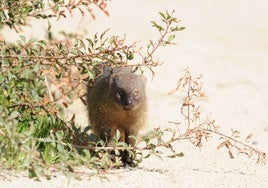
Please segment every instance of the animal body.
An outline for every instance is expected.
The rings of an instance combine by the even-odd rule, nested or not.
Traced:
[[[88,106],[88,114],[93,133],[94,133],[103,140],[107,142],[109,146],[113,144],[113,139],[116,135],[117,129],[120,133],[120,137],[119,141],[123,141],[133,146],[135,145],[135,139],[129,136],[133,135],[135,138],[138,134],[139,130],[143,128],[146,123],[148,110],[147,106],[146,85],[146,78],[142,75],[133,74],[130,67],[115,68],[105,67],[100,75],[94,80],[94,84],[92,86],[88,86],[87,100]]]

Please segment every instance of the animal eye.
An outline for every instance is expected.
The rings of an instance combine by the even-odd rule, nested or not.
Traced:
[[[134,91],[133,94],[133,98],[137,99],[139,96],[139,92],[138,91]]]
[[[120,88],[117,92],[118,99],[119,98],[124,98],[125,94],[123,90],[121,89]]]

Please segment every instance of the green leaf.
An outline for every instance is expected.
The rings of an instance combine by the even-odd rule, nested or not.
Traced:
[[[151,143],[147,145],[150,149],[155,149],[156,147],[156,145],[152,143]]]
[[[185,27],[179,27],[177,31],[181,31],[187,28]]]
[[[64,151],[64,149],[63,145],[59,144],[57,144],[57,150],[61,153],[65,152]]]
[[[120,136],[120,131],[118,130],[116,130],[116,135],[115,140],[118,141],[119,141],[121,134]]]
[[[28,167],[29,167],[32,161],[29,155],[27,155],[23,162],[23,166]]]
[[[87,38],[86,39],[91,47],[93,48],[94,47],[94,43],[91,39]]]
[[[53,8],[55,12],[58,12],[59,10],[60,5],[56,4]]]
[[[145,156],[143,157],[145,158],[149,158],[151,155],[151,153],[149,153]]]
[[[89,71],[87,73],[90,79],[94,79],[95,77],[95,72],[91,70],[87,70]]]
[[[19,36],[22,42],[25,43],[26,43],[26,39],[24,35],[21,35]]]
[[[33,43],[37,41],[37,38],[32,38],[27,42],[29,43]]]
[[[36,63],[34,66],[33,71],[34,69],[34,73],[35,71],[37,74],[40,69],[40,63]]]
[[[159,13],[163,20],[166,20],[167,18],[165,14],[161,12],[159,12]]]
[[[153,27],[154,27],[159,31],[163,31],[165,29],[163,27],[158,24],[154,21],[151,21]]]
[[[23,59],[21,54],[18,54],[17,58],[18,56],[18,60],[21,64],[23,61]]]
[[[20,114],[18,111],[12,111],[12,112],[9,117],[10,120],[17,118]]]
[[[127,59],[129,60],[133,60],[134,58],[134,54],[131,52],[127,54]]]
[[[180,157],[184,157],[184,153],[183,152],[179,152],[181,153],[177,153],[172,155],[167,156],[167,157],[172,158]]]
[[[30,170],[29,168],[28,175],[29,178],[33,178],[37,177],[37,174],[33,168],[31,168]]]
[[[175,37],[175,35],[170,35],[168,38],[168,42],[171,42]]]
[[[39,40],[39,44],[40,43],[44,45],[47,45],[47,41],[43,40]]]

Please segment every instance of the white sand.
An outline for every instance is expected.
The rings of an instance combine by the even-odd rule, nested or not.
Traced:
[[[112,0],[109,4],[110,19],[98,13],[97,20],[90,23],[87,28],[90,32],[101,31],[111,27],[111,32],[120,35],[126,34],[130,41],[140,40],[145,42],[150,38],[154,38],[156,33],[151,30],[149,21],[158,19],[157,11],[176,10],[176,15],[182,19],[181,25],[188,27],[185,31],[180,32],[177,37],[178,46],[160,49],[157,56],[166,63],[156,70],[157,74],[153,82],[148,83],[148,92],[151,108],[150,114],[151,125],[164,127],[168,125],[167,121],[176,121],[179,117],[178,99],[174,96],[167,96],[168,92],[176,86],[177,79],[183,74],[182,70],[188,66],[194,75],[204,74],[204,89],[207,97],[202,103],[202,110],[205,115],[211,113],[218,125],[222,126],[222,131],[229,133],[231,128],[240,130],[242,135],[245,136],[250,133],[254,133],[253,140],[256,147],[268,153],[268,101],[267,96],[268,74],[268,1],[264,0],[254,1],[233,1],[229,0],[221,1],[206,0],[202,1],[186,0],[175,1],[153,0],[141,1],[143,0],[129,1]],[[9,172],[0,172],[0,187],[51,187],[109,187],[268,187],[268,166],[257,165],[253,159],[248,159],[243,156],[239,156],[234,159],[229,159],[226,150],[216,150],[215,141],[207,142],[201,151],[190,144],[183,141],[178,144],[176,150],[185,152],[185,157],[174,159],[165,158],[161,160],[154,158],[145,159],[137,169],[125,169],[115,170],[106,174],[109,180],[100,180],[97,176],[91,179],[85,178],[81,181],[71,179],[69,185],[66,177],[60,174],[49,181],[45,180],[38,182],[27,178],[22,173],[17,176],[10,175],[8,179],[2,178],[2,174],[8,174]],[[72,26],[59,26],[59,28],[65,28],[75,32],[76,28],[73,23]],[[38,35],[42,36],[42,27],[38,26]],[[71,21],[60,21],[64,24],[70,24]],[[84,120],[86,116],[79,112]],[[81,23],[73,19],[74,23]],[[33,32],[28,35],[34,36]]]

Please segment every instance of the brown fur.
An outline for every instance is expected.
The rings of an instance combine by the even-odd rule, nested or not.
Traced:
[[[147,120],[147,113],[146,80],[144,76],[131,73],[131,69],[127,67],[123,68],[114,68],[106,67],[103,72],[94,82],[94,86],[88,87],[88,91],[87,98],[89,119],[92,127],[92,130],[96,135],[110,144],[112,138],[114,138],[116,134],[116,130],[120,130],[120,141],[123,141],[133,146],[135,143],[135,139],[129,138],[130,135],[137,136],[140,129],[143,128]]]

